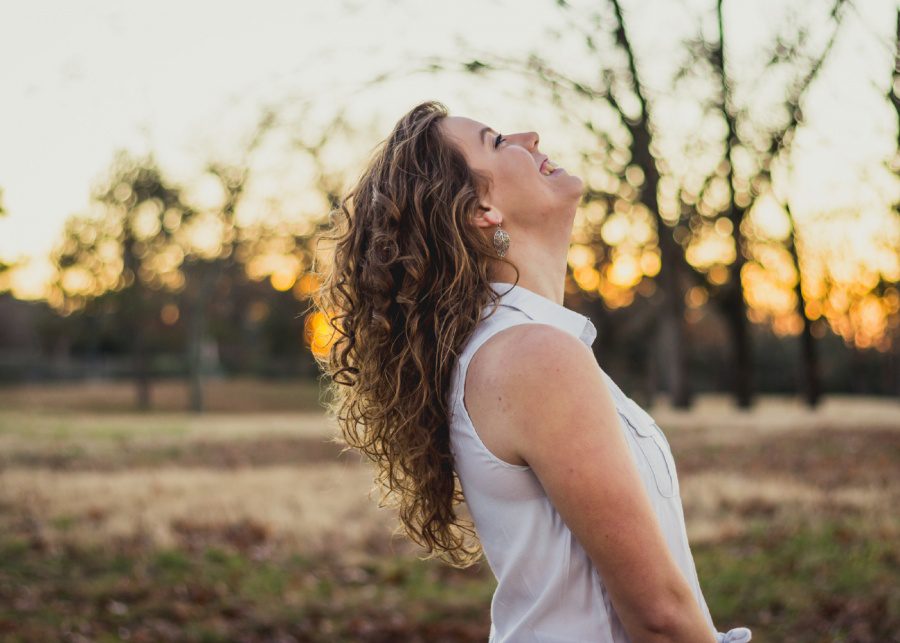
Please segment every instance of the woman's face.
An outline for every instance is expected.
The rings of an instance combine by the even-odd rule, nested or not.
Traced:
[[[500,221],[504,228],[548,233],[555,228],[565,235],[570,233],[575,211],[583,192],[583,182],[578,176],[570,175],[561,167],[548,176],[541,173],[541,166],[547,155],[538,150],[539,137],[536,131],[502,135],[485,124],[465,117],[447,116],[439,122],[443,132],[457,143],[471,168],[487,172],[494,181],[489,193],[482,196],[482,205],[490,209],[482,214],[484,221],[480,223],[483,227],[496,226]],[[553,166],[545,166],[546,172]]]

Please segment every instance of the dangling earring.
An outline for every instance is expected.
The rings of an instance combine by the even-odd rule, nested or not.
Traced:
[[[497,223],[498,227],[493,236],[493,245],[499,257],[504,257],[510,245],[510,238],[507,232],[500,228],[501,223]]]

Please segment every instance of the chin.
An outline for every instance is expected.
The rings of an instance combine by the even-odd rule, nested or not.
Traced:
[[[574,175],[569,175],[566,182],[571,184],[573,196],[578,198],[580,202],[580,200],[583,195],[584,191],[584,184],[580,176]]]
[[[577,182],[578,184],[583,186],[583,182],[582,178],[578,175],[572,174],[568,174],[568,178],[573,180],[573,182]]]

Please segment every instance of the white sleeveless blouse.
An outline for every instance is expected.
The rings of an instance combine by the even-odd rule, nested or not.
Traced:
[[[589,318],[527,289],[504,282],[491,282],[491,286],[501,297],[499,309],[487,320],[488,309],[459,355],[449,390],[451,415],[450,440],[457,475],[487,561],[498,583],[491,602],[491,625],[489,643],[630,643],[599,572],[556,510],[530,467],[500,460],[481,442],[462,400],[467,367],[478,348],[495,333],[521,323],[542,323],[556,326],[580,338],[589,347],[598,333]],[[685,576],[718,643],[743,643],[752,637],[748,628],[735,628],[726,633],[717,632],[700,587],[687,536],[675,464],[667,439],[653,418],[623,392],[601,368],[615,402],[623,433],[672,555]]]

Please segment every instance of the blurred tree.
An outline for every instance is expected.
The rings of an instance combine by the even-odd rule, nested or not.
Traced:
[[[311,238],[321,224],[301,218],[291,224],[278,218],[278,211],[256,223],[237,224],[238,209],[255,207],[243,203],[251,177],[251,157],[277,122],[275,111],[267,107],[234,162],[210,161],[190,193],[164,179],[152,156],[133,158],[124,151],[117,154],[108,176],[93,192],[94,211],[67,219],[63,239],[51,255],[58,271],[50,293],[50,303],[65,316],[78,311],[83,319],[63,325],[82,342],[86,333],[88,347],[114,349],[124,341],[132,352],[140,408],[149,408],[149,360],[153,351],[181,344],[191,411],[204,410],[203,377],[224,358],[231,368],[294,374],[305,358],[311,368],[316,365],[304,349],[303,321],[296,321],[297,302],[306,298],[313,285],[300,276],[311,263]],[[336,176],[320,171],[318,189],[326,189],[329,203],[337,199]],[[305,152],[315,157],[320,147],[313,146]]]
[[[791,25],[792,40],[777,39],[771,65],[780,65],[795,78],[784,95],[781,109],[789,115],[786,123],[766,129],[761,126],[772,109],[736,105],[733,88],[748,79],[735,76],[726,64],[727,43],[722,0],[715,0],[716,36],[712,43],[701,35],[683,44],[686,60],[675,76],[676,85],[683,79],[705,82],[711,96],[699,105],[725,125],[724,139],[707,142],[721,159],[706,176],[679,176],[661,154],[663,134],[654,117],[654,107],[661,94],[654,95],[642,78],[640,62],[619,0],[608,0],[606,6],[571,18],[565,37],[580,33],[588,50],[602,62],[597,85],[566,76],[535,53],[522,60],[484,55],[461,64],[473,75],[501,69],[528,74],[549,88],[562,120],[583,119],[578,125],[585,128],[599,149],[582,152],[582,157],[594,167],[587,174],[584,208],[607,215],[590,221],[597,231],[585,243],[598,265],[583,265],[586,277],[574,280],[616,302],[616,308],[630,303],[634,295],[621,296],[605,283],[614,272],[618,248],[606,249],[608,223],[626,216],[635,221],[649,221],[657,230],[658,274],[641,267],[647,275],[657,274],[658,294],[644,312],[623,323],[601,307],[591,311],[601,326],[597,348],[602,353],[626,333],[645,333],[648,325],[657,324],[661,360],[673,407],[683,408],[691,404],[687,362],[690,349],[685,323],[685,299],[710,301],[719,307],[730,331],[732,387],[739,407],[752,404],[753,365],[743,282],[745,260],[752,258],[746,244],[744,219],[758,196],[771,193],[770,164],[783,154],[801,120],[800,104],[827,56],[837,35],[845,0],[833,0],[828,6],[834,27],[823,49],[806,55],[807,29]],[[702,265],[689,259],[712,231],[730,236],[735,251],[730,262]],[[626,150],[614,128],[597,126],[594,118],[581,118],[574,99],[600,105],[617,116],[615,121],[629,134]],[[807,399],[815,402],[819,390],[813,346],[807,342]],[[737,149],[742,155],[755,154],[756,174],[738,175]],[[687,159],[710,154],[698,137],[691,137]],[[642,293],[653,290],[643,288],[640,277],[624,281]],[[568,17],[573,7],[565,0],[555,2]],[[440,71],[447,66],[437,59],[428,65],[429,70]],[[787,243],[793,248],[793,230]]]
[[[3,189],[0,187],[0,217],[3,217],[7,215],[7,212],[4,205],[3,193]],[[0,259],[0,275],[9,270],[13,267],[13,264],[8,263]],[[0,292],[3,292],[4,288],[0,280]]]
[[[803,294],[802,271],[796,241],[799,232],[786,199],[780,199],[773,185],[772,166],[790,153],[790,144],[802,122],[801,103],[826,60],[838,35],[845,0],[836,0],[831,7],[830,16],[835,25],[822,50],[812,55],[804,53],[810,33],[806,25],[790,20],[784,31],[792,35],[789,41],[779,34],[762,75],[789,74],[793,77],[778,106],[767,106],[765,114],[756,112],[748,105],[741,106],[735,96],[735,88],[743,79],[734,77],[734,66],[727,65],[726,54],[728,49],[723,17],[723,0],[716,0],[717,39],[710,44],[701,37],[687,43],[691,55],[679,72],[679,78],[686,78],[703,66],[701,74],[711,73],[718,84],[718,91],[705,107],[720,117],[726,127],[722,163],[706,176],[692,204],[699,206],[684,208],[693,229],[711,224],[714,228],[720,218],[728,223],[735,249],[735,259],[723,284],[704,278],[698,281],[709,293],[710,301],[718,304],[731,330],[735,357],[735,389],[740,407],[750,406],[753,370],[743,278],[745,262],[755,258],[746,238],[745,217],[760,196],[772,197],[780,204],[787,218],[789,231],[783,242],[796,276],[793,290],[797,299],[797,313],[803,321],[802,337],[803,375],[801,387],[808,405],[815,406],[819,400],[821,389],[817,356]],[[724,205],[713,193],[722,183],[727,195]],[[786,114],[784,121],[770,126],[772,112]]]
[[[835,1],[830,14],[836,25],[822,51],[806,58],[800,55],[808,35],[802,24],[788,31],[796,35],[791,43],[778,38],[770,64],[787,66],[798,78],[784,95],[784,110],[789,116],[786,123],[764,132],[758,122],[763,120],[749,107],[740,107],[735,101],[733,88],[745,79],[733,77],[726,63],[727,42],[722,0],[716,0],[716,41],[708,42],[701,36],[686,43],[687,60],[676,73],[676,79],[714,79],[717,87],[703,107],[716,115],[726,127],[721,149],[722,159],[703,180],[696,194],[679,186],[677,218],[671,222],[663,219],[657,199],[661,175],[667,165],[654,153],[656,129],[651,125],[652,109],[638,70],[635,51],[629,39],[619,0],[610,0],[614,10],[616,41],[628,60],[628,73],[619,75],[618,84],[627,86],[638,99],[640,117],[629,119],[617,101],[613,103],[631,133],[631,157],[644,178],[639,199],[655,215],[662,266],[659,277],[665,297],[661,326],[662,364],[668,367],[667,382],[675,408],[687,406],[690,398],[686,373],[687,345],[684,326],[684,304],[687,288],[681,279],[683,273],[707,293],[703,296],[719,306],[731,331],[733,388],[739,408],[752,405],[753,364],[742,275],[744,263],[750,256],[744,236],[744,218],[770,179],[770,166],[790,140],[800,121],[800,103],[830,51],[839,28],[842,0]],[[717,229],[729,231],[735,250],[733,262],[724,271],[698,266],[689,260],[692,245],[702,243],[704,234]],[[819,395],[818,371],[811,341],[805,342],[807,398],[814,405]],[[756,167],[761,168],[756,176],[737,176],[735,153],[739,146],[742,153],[757,153]],[[794,258],[797,274],[801,274],[791,233],[787,242]],[[672,236],[660,232],[670,227]],[[720,193],[728,194],[723,203]]]
[[[900,396],[900,295],[896,283],[888,284],[881,280],[879,286],[882,292],[888,291],[892,302],[889,307],[889,328],[892,334],[891,348],[889,354],[889,359],[886,366],[886,380],[896,396]],[[896,12],[894,44],[894,64],[891,76],[891,83],[886,93],[888,99],[894,110],[897,126],[894,152],[887,164],[888,170],[892,172],[895,177],[900,178],[900,5]],[[895,199],[892,208],[895,217],[900,218],[900,199]]]
[[[235,224],[235,211],[244,189],[248,174],[247,167],[231,166],[214,162],[207,165],[207,170],[220,184],[224,196],[220,204],[204,212],[208,225],[217,231],[208,235],[203,248],[196,246],[187,249],[183,265],[185,276],[185,288],[183,294],[183,302],[187,318],[187,368],[189,387],[189,403],[191,411],[202,412],[204,407],[202,381],[205,368],[204,347],[209,345],[211,302],[223,279],[233,278],[241,268],[235,261],[235,246],[238,242],[238,234]]]
[[[92,198],[96,211],[90,216],[74,216],[66,221],[62,243],[53,250],[51,258],[57,270],[48,300],[65,315],[83,309],[90,304],[101,306],[106,316],[114,319],[131,355],[139,409],[146,410],[151,406],[149,346],[154,325],[163,303],[159,293],[163,288],[177,290],[183,287],[184,278],[179,268],[184,255],[177,237],[183,223],[195,214],[181,203],[180,190],[165,181],[153,157],[136,158],[121,149],[116,154],[106,177],[92,189]]]

